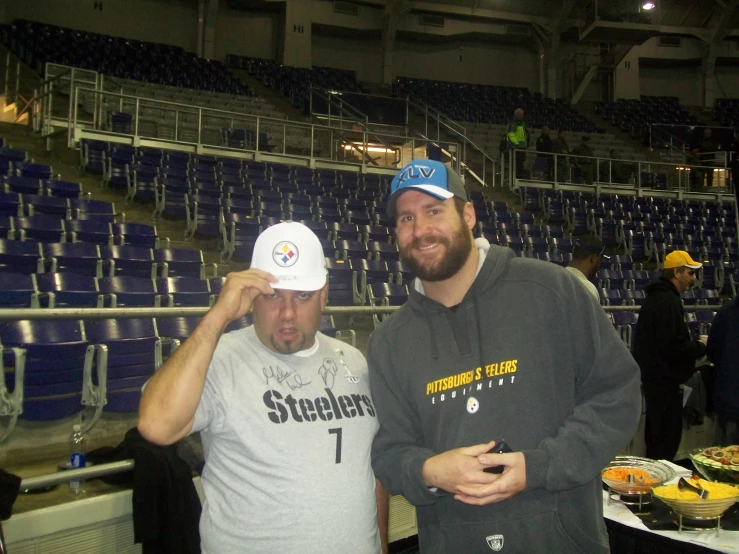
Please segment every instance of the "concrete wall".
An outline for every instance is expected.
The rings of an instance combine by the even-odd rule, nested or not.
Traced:
[[[216,25],[215,48],[215,58],[221,60],[225,59],[226,55],[230,54],[276,60],[280,33],[278,27],[281,23],[277,15],[259,12],[248,12],[229,10],[222,7],[219,11]]]
[[[625,58],[620,63],[617,67],[614,73],[614,102],[623,99],[638,99],[640,95],[640,71],[638,51],[636,48],[632,48]]]
[[[456,41],[449,43],[426,43],[397,41],[394,63],[396,74],[400,76],[493,85],[501,85],[526,87],[537,91],[539,86],[538,59],[534,50],[526,47],[463,41]]]
[[[379,38],[363,37],[352,39],[338,37],[318,36],[314,34],[312,42],[312,62],[314,66],[332,67],[336,68],[356,71],[358,79],[363,82],[378,83],[382,81],[382,60],[381,43]]]
[[[668,68],[646,67],[642,65],[639,70],[640,74],[640,89],[641,95],[656,96],[677,96],[682,105],[691,106],[699,106],[702,102],[702,75],[700,66],[695,66],[676,68]]]

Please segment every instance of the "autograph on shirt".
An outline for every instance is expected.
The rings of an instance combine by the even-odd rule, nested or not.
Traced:
[[[270,383],[270,379],[274,379],[280,384],[285,383],[291,390],[295,390],[311,383],[311,381],[303,381],[302,377],[293,369],[288,369],[286,370],[278,366],[264,366],[262,370],[268,385]]]
[[[338,368],[334,360],[330,358],[326,358],[323,364],[319,367],[318,372],[322,379],[324,383],[324,385],[330,389],[333,389],[334,384],[336,375],[338,371]]]

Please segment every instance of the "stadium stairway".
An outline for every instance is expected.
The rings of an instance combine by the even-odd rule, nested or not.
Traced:
[[[575,108],[576,110],[605,130],[605,132],[614,135],[619,139],[632,145],[638,152],[643,154],[642,159],[649,159],[649,151],[643,144],[640,139],[632,137],[629,133],[625,132],[597,113],[594,102],[580,101]]]
[[[309,122],[310,118],[292,105],[289,98],[280,94],[277,90],[267,87],[264,83],[248,73],[246,70],[230,68],[231,73],[235,75],[252,90],[256,92],[258,96],[263,98],[280,111],[284,113],[289,120],[298,121]]]

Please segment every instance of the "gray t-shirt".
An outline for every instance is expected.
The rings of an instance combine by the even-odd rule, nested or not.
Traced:
[[[260,341],[252,327],[228,333],[221,338],[209,368],[201,401],[196,411],[192,432],[201,431],[206,463],[201,479],[205,495],[200,525],[203,554],[281,553],[324,554],[328,552],[379,553],[381,548],[377,524],[374,475],[371,468],[370,449],[378,424],[370,394],[365,357],[354,347],[318,332],[315,347],[295,355],[281,355],[268,350]]]
[[[597,289],[595,285],[578,269],[574,267],[569,266],[565,268],[577,277],[578,279],[599,304],[600,302],[600,297]]]

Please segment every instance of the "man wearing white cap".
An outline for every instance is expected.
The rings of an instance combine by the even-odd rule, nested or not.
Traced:
[[[695,372],[695,361],[706,354],[706,346],[700,341],[692,340],[685,318],[680,294],[688,290],[695,280],[695,271],[703,265],[693,260],[686,251],[676,250],[666,256],[663,265],[662,276],[645,287],[646,299],[640,310],[633,343],[633,354],[640,367],[646,407],[645,438],[647,458],[672,460],[677,453],[681,441],[683,404],[680,385],[686,382]]]
[[[229,274],[217,302],[204,317],[194,332],[150,380],[142,396],[138,428],[145,438],[158,444],[170,444],[193,432],[201,431],[206,461],[202,477],[205,499],[200,525],[203,554],[253,553],[302,553],[349,552],[376,554],[386,550],[387,495],[373,476],[370,460],[371,443],[378,425],[368,381],[366,360],[357,349],[317,331],[328,294],[325,261],[320,241],[311,230],[298,222],[284,222],[266,229],[256,241],[250,270]],[[255,325],[225,334],[228,324],[245,316],[251,309]],[[382,521],[382,542],[377,521]]]

